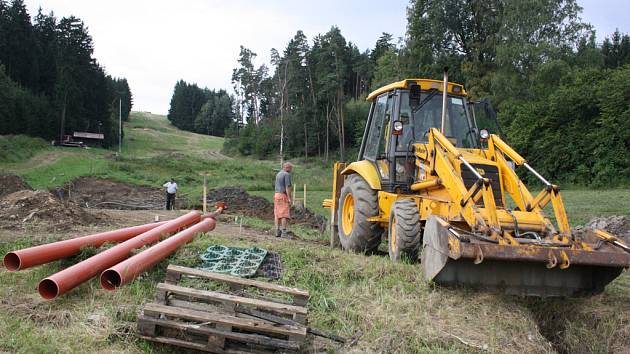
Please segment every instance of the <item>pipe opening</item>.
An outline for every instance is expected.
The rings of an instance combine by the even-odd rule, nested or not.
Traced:
[[[102,287],[107,290],[112,291],[121,286],[122,280],[120,275],[116,270],[108,269],[101,274],[100,278],[100,282]]]
[[[56,282],[50,279],[45,279],[41,281],[40,282],[38,286],[38,290],[41,296],[46,299],[49,300],[56,298],[59,294],[59,288]]]
[[[10,271],[16,271],[20,270],[21,265],[21,261],[18,255],[14,252],[11,252],[6,254],[3,260],[4,266]]]

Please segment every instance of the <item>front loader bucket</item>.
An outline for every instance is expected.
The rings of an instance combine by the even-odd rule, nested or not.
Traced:
[[[565,247],[554,247],[530,244],[514,246],[497,244],[473,237],[468,237],[437,216],[431,216],[426,223],[423,240],[422,263],[426,280],[449,286],[463,285],[498,290],[514,295],[544,297],[573,296],[601,293],[605,286],[621,274],[624,269],[630,265],[630,254],[613,246],[602,245],[596,250],[590,251]]]

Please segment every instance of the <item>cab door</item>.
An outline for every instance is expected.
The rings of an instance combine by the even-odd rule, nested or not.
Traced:
[[[367,160],[373,162],[376,167],[383,186],[388,184],[390,177],[389,145],[392,137],[391,133],[392,113],[394,111],[395,95],[391,93],[384,93],[375,99],[371,117],[368,123],[362,146],[362,156],[359,156],[359,160]]]

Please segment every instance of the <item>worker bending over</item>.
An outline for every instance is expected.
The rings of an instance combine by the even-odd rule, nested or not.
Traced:
[[[292,197],[292,183],[290,174],[293,166],[287,162],[276,176],[275,183],[274,208],[274,220],[276,232],[276,237],[287,237],[287,228],[290,217],[290,208]]]
[[[162,186],[166,188],[166,210],[172,210],[174,209],[174,205],[176,193],[178,188],[177,184],[173,178],[172,178]]]

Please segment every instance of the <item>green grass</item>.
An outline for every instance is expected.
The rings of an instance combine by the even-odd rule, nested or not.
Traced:
[[[630,189],[614,189],[602,190],[581,189],[577,190],[562,190],[561,193],[572,226],[583,225],[594,217],[617,215],[626,215],[630,214]]]
[[[77,155],[65,156],[60,158],[52,164],[40,166],[28,171],[21,176],[35,189],[47,189],[56,186],[62,185],[79,177],[84,176],[98,176],[107,173],[109,165],[107,160],[93,156],[88,156],[84,155]]]
[[[0,164],[9,163],[13,163],[23,161],[30,158],[40,151],[45,149],[51,145],[40,138],[36,138],[20,135],[0,135]]]
[[[257,246],[281,253],[284,271],[279,284],[306,289],[312,294],[308,305],[310,326],[347,336],[362,333],[354,352],[421,353],[453,353],[476,352],[483,348],[493,352],[548,352],[552,349],[539,331],[540,325],[556,331],[558,346],[572,353],[623,351],[630,343],[627,335],[630,330],[630,277],[627,273],[609,286],[603,295],[587,298],[552,300],[530,300],[473,290],[435,287],[424,282],[416,264],[393,264],[385,257],[355,255],[314,245],[297,245],[288,241],[243,239],[214,232],[197,238],[174,255],[115,293],[103,291],[95,278],[54,301],[42,301],[34,291],[39,280],[61,269],[61,264],[57,262],[15,273],[0,271],[0,298],[5,299],[0,304],[0,350],[11,352],[82,352],[88,345],[92,351],[168,353],[174,348],[151,344],[135,338],[131,333],[135,327],[136,315],[142,304],[152,299],[156,285],[164,279],[165,268],[169,263],[190,266],[199,264],[198,255],[210,245],[219,244],[237,247]],[[26,246],[30,241],[21,240],[16,243],[0,245],[0,251]]]

